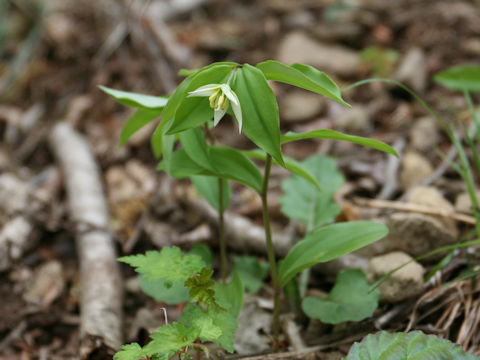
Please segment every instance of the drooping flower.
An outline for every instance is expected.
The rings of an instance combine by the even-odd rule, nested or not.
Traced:
[[[235,93],[228,84],[224,83],[225,84],[210,84],[202,86],[195,90],[188,93],[188,97],[209,97],[210,106],[214,111],[214,126],[216,126],[226,113],[230,104],[231,104],[235,117],[238,122],[240,133],[242,128],[242,114],[239,99]]]

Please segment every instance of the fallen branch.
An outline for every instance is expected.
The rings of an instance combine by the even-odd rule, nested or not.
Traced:
[[[440,209],[418,204],[384,200],[374,199],[354,198],[354,202],[356,205],[382,209],[390,209],[408,212],[412,212],[421,213],[427,215],[440,216],[438,217],[449,218],[461,222],[474,225],[476,222],[474,217],[446,210]]]
[[[80,303],[81,319],[80,330],[81,334],[80,345],[80,354],[82,359],[88,358],[91,353],[100,348],[104,348],[108,351],[117,350],[122,343],[122,298],[121,279],[112,237],[107,230],[109,217],[99,172],[94,158],[85,139],[65,123],[60,123],[54,127],[49,138],[49,144],[61,167],[65,180],[71,219],[77,224],[79,229],[86,226],[89,231],[77,232],[76,237],[78,251],[80,259],[81,295]]]

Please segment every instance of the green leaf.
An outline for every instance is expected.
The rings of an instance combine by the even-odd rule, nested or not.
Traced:
[[[258,69],[245,63],[242,67],[236,70],[232,85],[232,89],[238,96],[242,111],[243,123],[243,131],[247,137],[253,141],[258,146],[271,155],[278,163],[283,165],[283,161],[280,144],[280,130],[278,106],[274,93],[268,84],[262,72]]]
[[[302,303],[302,308],[306,315],[311,318],[320,320],[324,323],[333,324],[337,324],[348,321],[360,321],[371,316],[377,307],[379,298],[379,290],[369,293],[369,285],[365,276],[361,270],[355,269],[342,270],[338,276],[335,285],[326,299],[314,297],[306,297]]]
[[[380,239],[388,233],[388,228],[382,224],[366,221],[357,221],[353,222],[338,223],[322,227],[294,245],[285,258],[281,263],[279,267],[279,281],[282,287],[294,276],[303,270],[321,262],[326,262],[332,260],[361,248]]]
[[[197,175],[189,177],[191,180],[196,190],[219,212],[220,207],[219,198],[219,179],[214,177],[208,176]],[[231,187],[229,183],[226,179],[221,179],[222,183],[222,191],[223,209],[227,208],[230,201],[231,193]]]
[[[390,146],[380,141],[363,137],[344,134],[340,132],[328,129],[320,129],[303,133],[287,132],[281,139],[282,144],[293,141],[304,139],[314,139],[312,138],[324,139],[339,140],[346,141],[362,145],[394,155],[398,157],[398,155],[394,149]]]
[[[166,105],[168,101],[168,97],[160,97],[130,92],[127,92],[113,89],[100,85],[99,88],[107,94],[114,98],[118,102],[126,106],[142,109],[149,110],[162,110]]]
[[[303,164],[290,157],[283,156],[284,162],[281,166],[288,170],[292,173],[296,174],[302,177],[313,184],[316,187],[320,188],[320,185],[315,178]],[[259,159],[265,161],[266,159],[266,153],[260,149],[254,149],[256,150],[242,151],[245,155],[251,158]],[[275,164],[280,165],[274,160],[273,160]]]
[[[208,268],[212,268],[213,267],[214,259],[213,255],[210,249],[206,244],[202,243],[196,243],[191,249],[188,253],[192,255],[197,255],[201,257],[204,262],[206,267]]]
[[[269,267],[269,264],[266,262],[260,262],[257,257],[251,256],[235,256],[233,260],[233,272],[239,275],[246,288],[249,293],[256,294],[260,290],[263,285],[263,281],[267,275]]]
[[[342,98],[340,89],[338,87],[326,74],[308,65],[296,64],[289,66],[277,61],[270,60],[257,64],[257,66],[264,74],[267,79],[282,82],[323,95],[344,105],[349,106]]]
[[[166,286],[164,279],[149,281],[145,280],[143,276],[140,276],[140,284],[143,292],[150,296],[159,302],[164,302],[167,304],[178,304],[183,303],[188,301],[189,297],[189,291],[185,287],[183,281],[178,281],[172,282]]]
[[[117,260],[126,263],[134,267],[136,272],[144,275],[144,280],[151,281],[162,279],[172,282],[179,281],[185,281],[193,275],[198,273],[206,266],[200,256],[187,254],[183,255],[181,251],[178,247],[164,247],[160,252],[156,251],[147,251],[144,256],[143,254],[122,257]]]
[[[218,338],[213,340],[214,343],[224,348],[227,352],[233,353],[234,351],[233,342],[235,334],[235,330],[237,327],[237,322],[235,317],[228,311],[223,310],[219,308],[213,308],[208,311],[209,316],[212,318],[214,324],[222,329],[222,335]]]
[[[366,337],[359,343],[355,343],[347,356],[344,360],[446,360],[479,360],[480,358],[465,352],[460,345],[452,343],[448,340],[442,339],[434,335],[427,335],[419,331],[415,331],[407,333],[388,333],[383,331],[376,334],[371,334]]]
[[[201,306],[190,303],[185,308],[179,320],[179,322],[183,324],[188,328],[194,328],[198,329],[199,337],[203,342],[207,341],[211,341],[217,339],[221,336],[223,332],[221,328],[213,323],[213,319],[209,315],[208,311],[204,311]]]
[[[335,203],[333,196],[340,189],[344,182],[344,178],[339,172],[334,160],[328,157],[317,155],[313,155],[305,160],[302,164],[306,171],[313,176],[318,187],[314,185],[303,177],[296,175],[282,182],[282,188],[284,195],[280,198],[281,210],[287,217],[303,222],[307,227],[307,233],[308,233],[321,226],[333,221],[340,211],[339,205]]]
[[[190,302],[198,302],[203,304],[208,307],[213,306],[220,306],[216,301],[215,296],[215,292],[214,287],[215,283],[210,277],[214,274],[212,269],[203,268],[199,273],[191,276],[185,283],[185,287],[189,289]]]
[[[134,113],[127,121],[123,127],[121,132],[120,141],[119,145],[121,146],[125,144],[132,135],[144,126],[151,122],[161,114],[161,111],[157,110],[148,110],[141,108]]]
[[[188,327],[175,321],[174,323],[162,326],[156,332],[151,334],[150,336],[153,340],[144,347],[144,351],[150,356],[157,354],[161,354],[162,355],[167,354],[171,356],[179,351],[192,344],[198,337],[200,333],[199,329],[194,327]]]
[[[210,158],[218,170],[218,176],[234,180],[239,182],[252,188],[258,192],[261,192],[263,181],[263,177],[256,165],[241,152],[235,149],[227,147],[210,147]]]
[[[215,173],[216,171],[215,164],[211,162],[209,151],[209,147],[206,142],[202,130],[199,128],[196,128],[181,132],[179,135],[182,145],[189,157],[199,165],[205,169]]]
[[[208,98],[202,97],[187,97],[189,91],[193,91],[204,85],[225,83],[233,69],[233,66],[228,64],[215,64],[197,72],[191,76],[191,81],[186,88],[175,114],[174,119],[166,133],[171,134],[181,132],[201,125],[210,120],[213,116],[213,109],[210,108]]]
[[[121,350],[116,353],[113,358],[115,360],[133,360],[144,359],[148,357],[147,353],[146,353],[138,343],[130,343],[132,344],[121,345]]]
[[[215,296],[217,301],[219,305],[227,310],[231,314],[234,319],[238,318],[243,305],[244,291],[244,287],[243,282],[240,275],[234,271],[232,279],[229,283],[215,283]]]
[[[434,80],[444,86],[450,89],[455,90],[461,91],[480,92],[480,66],[455,66],[443,71],[438,73],[434,76]]]
[[[184,149],[183,149],[172,152],[170,161],[162,160],[157,167],[158,170],[166,171],[168,175],[177,178],[183,178],[191,176],[200,174],[213,176],[213,174],[207,171],[202,167],[190,158]]]

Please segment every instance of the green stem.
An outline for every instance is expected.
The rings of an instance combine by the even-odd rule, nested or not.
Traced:
[[[267,248],[267,253],[270,266],[270,273],[274,292],[273,327],[273,351],[277,353],[279,345],[280,315],[279,299],[280,301],[281,288],[278,281],[277,271],[277,267],[274,248],[272,238],[268,206],[268,186],[272,162],[272,158],[270,154],[267,154],[265,165],[265,170],[263,182],[262,191],[260,194],[262,202],[262,210],[265,233]]]
[[[221,265],[221,277],[223,282],[226,283],[227,273],[227,255],[225,239],[224,217],[223,182],[222,178],[218,178],[219,192],[219,243],[220,247]]]

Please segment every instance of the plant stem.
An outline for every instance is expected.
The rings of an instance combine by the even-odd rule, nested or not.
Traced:
[[[224,216],[223,192],[223,182],[222,178],[218,178],[219,196],[219,243],[220,247],[221,265],[221,274],[222,282],[226,283],[227,273],[227,255],[225,239]]]
[[[279,303],[281,291],[278,281],[277,270],[274,247],[273,245],[271,231],[268,204],[268,186],[272,161],[271,155],[267,154],[265,165],[265,170],[263,182],[262,191],[260,194],[262,201],[262,210],[265,233],[267,248],[267,253],[270,266],[270,272],[274,293],[273,325],[273,351],[278,352],[280,323],[279,318],[280,312]]]

